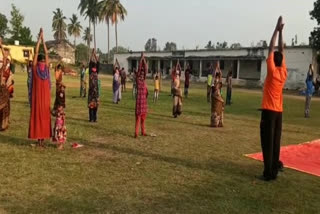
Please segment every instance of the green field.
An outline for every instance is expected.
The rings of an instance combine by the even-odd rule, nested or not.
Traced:
[[[189,99],[184,100],[183,115],[176,120],[171,115],[172,101],[169,95],[169,82],[164,82],[164,91],[160,95],[160,100],[156,105],[152,103],[152,96],[149,96],[149,113],[146,123],[148,134],[156,134],[158,137],[141,137],[134,140],[135,115],[134,111],[135,103],[130,92],[125,93],[119,106],[112,104],[111,76],[102,76],[102,90],[101,105],[98,112],[98,124],[88,123],[87,100],[79,98],[79,79],[74,77],[65,77],[67,99],[66,120],[68,131],[68,141],[63,151],[59,151],[51,144],[44,150],[30,146],[32,142],[27,139],[29,115],[29,107],[27,99],[26,73],[18,72],[15,76],[15,96],[11,104],[11,122],[9,130],[0,134],[0,213],[300,213],[320,213],[320,178],[286,168],[274,182],[263,182],[254,177],[262,174],[263,163],[246,158],[242,155],[261,151],[259,132],[260,112],[261,92],[234,88],[233,93],[233,105],[226,108],[224,128],[214,129],[209,127],[210,115],[210,107],[206,101],[206,84],[191,85]],[[282,145],[296,144],[320,138],[320,99],[314,99],[312,103],[311,119],[304,119],[304,98],[290,95],[284,98],[284,119]],[[83,148],[71,149],[72,142],[83,144]],[[150,80],[149,91],[154,91]],[[52,105],[55,87],[52,91]]]

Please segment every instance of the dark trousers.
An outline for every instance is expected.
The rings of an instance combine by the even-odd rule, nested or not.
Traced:
[[[207,85],[207,102],[210,103],[211,101],[211,86]]]
[[[280,149],[280,145],[282,128],[282,112],[276,112],[268,110],[262,110],[260,128],[261,145],[263,154],[264,164],[264,170],[263,174],[265,178],[270,179],[274,179],[277,177],[279,164]]]
[[[95,122],[97,121],[97,112],[98,108],[89,108],[89,121],[92,122],[92,121]]]
[[[231,98],[232,92],[232,88],[229,88],[228,86],[227,90],[226,101],[226,105],[231,105]]]

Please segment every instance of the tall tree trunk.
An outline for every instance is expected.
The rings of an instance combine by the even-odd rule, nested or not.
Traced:
[[[117,20],[115,23],[115,29],[116,43],[116,53],[118,53],[118,40],[117,27]]]
[[[88,62],[90,62],[90,51],[91,47],[90,49],[91,37],[91,22],[89,18],[89,31],[88,46]]]
[[[94,48],[96,51],[96,25],[95,20],[93,24],[94,30]]]
[[[76,41],[76,36],[74,36],[74,41],[75,55],[75,62],[79,61],[78,60],[77,58],[78,58],[77,54]]]
[[[110,61],[110,24],[111,23],[107,22],[107,26],[108,36],[108,55],[107,60],[109,64]]]

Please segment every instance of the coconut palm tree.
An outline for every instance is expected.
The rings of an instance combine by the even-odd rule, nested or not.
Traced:
[[[53,11],[54,17],[53,15],[52,26],[54,33],[54,38],[58,41],[60,41],[66,39],[67,36],[66,31],[67,26],[65,22],[66,18],[63,14],[62,10],[59,8],[57,8],[56,11]]]
[[[118,53],[118,40],[117,25],[119,21],[124,20],[126,15],[127,15],[127,11],[124,7],[120,2],[120,0],[105,0],[109,2],[108,3],[109,10],[111,14],[111,20],[112,24],[115,24],[115,28],[116,44],[116,50]]]
[[[78,36],[79,38],[81,33],[82,27],[80,23],[80,21],[78,21],[78,18],[76,14],[74,14],[73,14],[71,19],[70,17],[70,24],[68,24],[68,33],[70,36],[74,36],[74,46],[76,46],[76,39]]]
[[[99,2],[99,6],[100,10],[99,19],[100,22],[105,21],[107,25],[107,31],[108,49],[108,55],[107,59],[109,63],[110,43],[110,22],[112,15],[112,14],[110,10],[110,1],[106,0],[102,0],[104,1]]]
[[[82,39],[85,41],[88,47],[88,55],[90,58],[90,43],[92,40],[92,36],[90,30],[90,29],[88,26],[84,31]]]
[[[94,47],[96,50],[96,34],[95,29],[99,15],[99,11],[100,11],[98,4],[98,0],[80,0],[80,5],[79,3],[78,9],[80,10],[80,14],[86,16],[84,17],[89,19],[89,28],[91,31],[91,23],[93,23],[94,33]],[[89,45],[90,47],[90,44]]]

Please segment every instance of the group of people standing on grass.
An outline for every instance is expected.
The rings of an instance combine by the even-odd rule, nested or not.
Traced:
[[[52,138],[57,144],[60,150],[66,141],[67,131],[65,121],[65,86],[62,81],[63,68],[59,63],[55,69],[56,97],[53,110],[50,110],[51,86],[48,51],[46,46],[42,29],[41,28],[35,50],[33,61],[29,61],[27,87],[28,85],[28,97],[30,105],[30,117],[28,138],[38,140],[38,146],[44,147],[44,140]],[[280,16],[270,42],[267,63],[267,74],[264,85],[261,109],[260,136],[264,162],[263,180],[268,181],[276,179],[279,171],[284,166],[280,160],[280,145],[282,129],[283,96],[282,92],[287,78],[287,70],[284,53],[283,32],[284,22]],[[210,66],[207,89],[207,101],[211,103],[211,116],[210,123],[211,127],[223,127],[224,111],[224,105],[231,105],[232,85],[232,71],[228,72],[226,79],[227,90],[225,103],[222,97],[222,74],[219,61]],[[148,70],[148,65],[143,53],[139,63],[138,69],[133,71],[133,96],[136,100],[135,111],[135,131],[134,138],[138,137],[140,131],[142,136],[147,136],[145,124],[148,112],[148,90],[146,82],[146,77]],[[86,97],[86,73],[89,73],[88,105],[90,122],[97,122],[97,114],[100,101],[100,84],[99,77],[100,65],[99,60],[93,48],[88,69],[83,65],[80,75],[80,97]],[[0,70],[0,130],[8,129],[10,110],[10,99],[13,95],[13,75],[10,69],[10,60],[0,40],[0,47],[3,57],[3,61]],[[171,94],[173,101],[173,108],[172,113],[175,118],[182,114],[181,67],[179,63],[172,69],[171,78]],[[121,99],[121,92],[126,91],[126,74],[124,69],[120,70],[120,64],[116,61],[113,78],[113,103],[118,104]],[[306,95],[305,117],[309,117],[311,98],[314,91],[314,74],[312,65],[310,65],[306,81],[307,88]],[[154,102],[158,102],[162,76],[158,71],[154,76]],[[187,65],[185,72],[184,96],[188,98],[191,71],[191,67]],[[51,127],[51,115],[56,117],[54,128]],[[44,54],[39,54],[41,42],[43,44]],[[278,37],[278,50],[275,50],[275,45]]]

